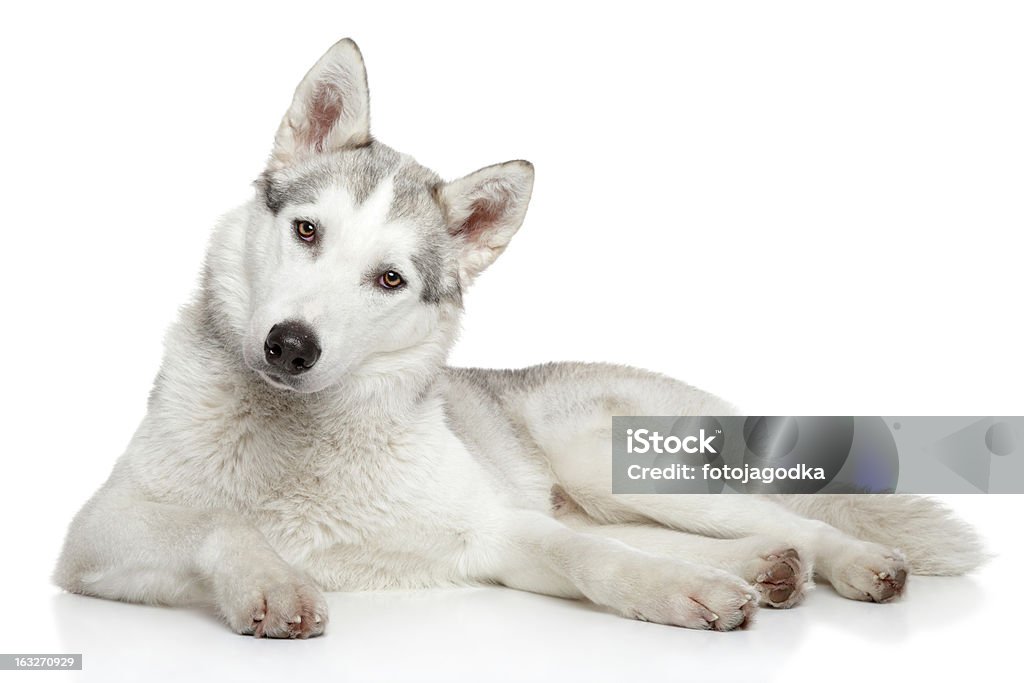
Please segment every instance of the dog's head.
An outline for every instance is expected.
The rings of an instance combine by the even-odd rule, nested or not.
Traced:
[[[208,268],[219,287],[240,290],[217,297],[243,296],[246,306],[225,306],[231,327],[241,335],[243,361],[272,385],[302,392],[317,392],[353,377],[379,377],[442,361],[455,336],[463,289],[502,252],[524,219],[533,184],[533,165],[521,160],[487,167],[452,182],[443,182],[435,173],[372,139],[370,132],[368,87],[361,54],[353,41],[345,39],[333,46],[304,77],[277,132],[269,165],[257,183],[259,195],[235,250],[212,248]],[[215,271],[226,264],[233,271],[230,277]]]

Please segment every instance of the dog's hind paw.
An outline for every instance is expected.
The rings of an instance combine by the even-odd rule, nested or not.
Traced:
[[[759,593],[761,605],[774,608],[791,608],[801,601],[807,588],[811,585],[809,573],[796,550],[792,548],[781,548],[767,553],[758,558],[749,565],[746,573],[748,580],[752,582]]]
[[[900,551],[872,543],[861,543],[858,547],[829,560],[832,569],[825,574],[837,592],[850,599],[880,603],[890,602],[900,597],[904,592],[908,574],[905,558]]]

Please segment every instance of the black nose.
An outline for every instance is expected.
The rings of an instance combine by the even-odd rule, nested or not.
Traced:
[[[265,356],[268,363],[292,375],[297,375],[307,371],[313,367],[321,355],[321,349],[314,332],[307,324],[296,321],[288,321],[274,325],[265,339]]]

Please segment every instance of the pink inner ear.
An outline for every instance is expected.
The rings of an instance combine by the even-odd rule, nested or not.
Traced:
[[[455,234],[460,234],[471,240],[476,239],[484,232],[498,223],[504,214],[508,199],[503,195],[495,198],[479,198],[470,205],[470,213],[458,228]]]
[[[308,107],[308,126],[303,140],[304,144],[319,153],[323,151],[324,142],[335,124],[341,116],[343,111],[342,91],[332,84],[322,82],[317,84]]]

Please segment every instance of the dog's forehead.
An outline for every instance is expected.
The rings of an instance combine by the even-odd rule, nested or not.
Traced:
[[[433,303],[449,301],[461,304],[461,291],[453,264],[453,241],[446,227],[443,211],[436,198],[435,189],[441,182],[440,176],[411,159],[375,141],[363,147],[321,156],[300,165],[266,172],[258,181],[266,206],[276,215],[290,205],[321,205],[325,210],[353,220],[347,225],[359,233],[348,235],[363,245],[374,245],[375,240],[366,238],[379,237],[393,247],[400,243],[408,244],[409,257],[418,273],[422,284],[421,300]]]
[[[442,213],[434,197],[433,188],[441,181],[438,175],[413,160],[377,142],[359,148],[347,149],[332,155],[322,155],[296,166],[266,172],[258,182],[268,209],[277,214],[288,205],[313,204],[327,192],[340,189],[351,201],[354,207],[359,207],[369,201],[380,201],[381,195],[386,193],[390,198],[385,218],[389,220],[403,219],[408,222],[426,227],[439,227]]]

